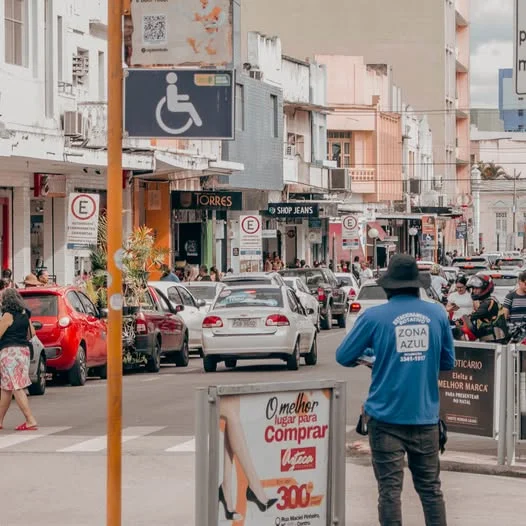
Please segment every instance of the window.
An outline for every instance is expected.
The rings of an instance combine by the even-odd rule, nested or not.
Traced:
[[[197,307],[191,295],[184,288],[180,287],[178,289],[179,293],[182,297],[183,303],[186,306],[193,307]]]
[[[352,132],[348,131],[328,131],[327,136],[328,140],[327,145],[327,150],[328,160],[336,161],[338,168],[352,166],[351,152],[352,150],[351,146]]]
[[[518,115],[519,117],[523,117],[524,115],[524,111],[523,109],[519,109],[518,111]]]
[[[98,311],[94,304],[93,304],[89,298],[82,293],[79,292],[78,295],[86,313],[94,317],[98,317]]]
[[[5,0],[5,7],[4,11],[5,21],[5,63],[21,66],[27,66],[27,45],[26,41],[27,33],[27,0]]]
[[[270,95],[271,101],[271,131],[272,137],[278,137],[278,99],[276,95]]]
[[[496,212],[496,231],[502,235],[506,235],[507,233],[507,212]]]
[[[171,307],[169,305],[168,300],[157,288],[156,291],[160,306],[163,312],[167,313],[171,313],[172,311]]]
[[[241,130],[241,131],[245,129],[244,101],[244,86],[240,84],[236,84],[235,93],[235,108],[236,130]]]
[[[66,297],[70,305],[76,312],[81,313],[85,313],[83,306],[79,298],[75,292],[69,292]]]
[[[518,127],[518,131],[523,131],[524,129],[524,125],[519,124]]]
[[[179,294],[177,287],[173,286],[175,287],[170,287],[168,290],[168,294],[167,294],[170,301],[176,305],[181,305],[183,304],[182,299]]]

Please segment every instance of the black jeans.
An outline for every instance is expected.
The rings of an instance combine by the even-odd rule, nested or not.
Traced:
[[[406,452],[415,489],[420,497],[424,512],[426,526],[447,526],[446,513],[440,478],[439,443],[439,425],[395,425],[369,419],[369,440],[371,448],[373,466],[378,485],[379,495],[379,521],[382,526],[402,526],[401,495],[403,485],[404,459]]]

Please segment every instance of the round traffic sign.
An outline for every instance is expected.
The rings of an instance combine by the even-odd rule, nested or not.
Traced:
[[[97,211],[97,205],[95,199],[91,195],[85,194],[80,194],[73,199],[71,205],[71,212],[76,219],[82,221],[86,221],[90,219],[94,216]]]
[[[254,235],[258,233],[261,229],[261,219],[256,216],[245,216],[241,222],[241,228],[244,233],[248,235]]]
[[[344,217],[342,223],[344,228],[348,230],[354,230],[358,227],[358,222],[356,216],[350,215]]]

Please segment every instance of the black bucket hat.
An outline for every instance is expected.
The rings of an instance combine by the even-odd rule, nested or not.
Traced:
[[[411,288],[428,288],[431,284],[431,278],[429,274],[421,273],[418,269],[417,263],[415,258],[409,255],[399,254],[392,257],[389,263],[387,271],[382,277],[378,279],[378,284],[383,288],[389,290]]]

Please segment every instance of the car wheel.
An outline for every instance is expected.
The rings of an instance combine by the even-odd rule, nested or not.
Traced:
[[[174,362],[177,367],[187,367],[189,363],[189,356],[188,337],[189,336],[185,335],[183,343],[181,350],[174,354]]]
[[[344,312],[337,317],[338,327],[341,328],[346,328],[346,316],[345,312]]]
[[[230,358],[225,360],[225,366],[228,368],[235,368],[237,365],[237,359]]]
[[[45,394],[47,382],[46,379],[47,370],[45,360],[41,354],[39,361],[36,373],[37,373],[37,380],[33,384],[28,387],[29,394],[32,396],[40,396]]]
[[[317,364],[318,353],[317,352],[317,339],[315,335],[314,337],[311,348],[309,352],[305,357],[305,362],[307,366],[313,366]]]
[[[155,343],[154,350],[152,356],[148,360],[146,367],[146,370],[149,372],[155,373],[159,372],[161,365],[161,346],[160,342],[158,338],[156,338]]]
[[[300,349],[299,340],[298,340],[295,345],[292,355],[287,359],[287,369],[289,370],[293,370],[295,371],[299,369],[300,361]]]
[[[211,356],[204,356],[203,361],[203,363],[204,371],[208,373],[209,372],[216,372],[217,368],[217,361],[215,357]]]
[[[330,303],[327,307],[325,316],[323,317],[321,321],[321,325],[322,329],[327,330],[331,330],[332,328],[332,309],[330,305]]]
[[[75,363],[72,368],[68,371],[69,383],[73,386],[83,386],[86,382],[88,374],[87,360],[86,355],[86,351],[83,346],[79,346],[76,358]]]

